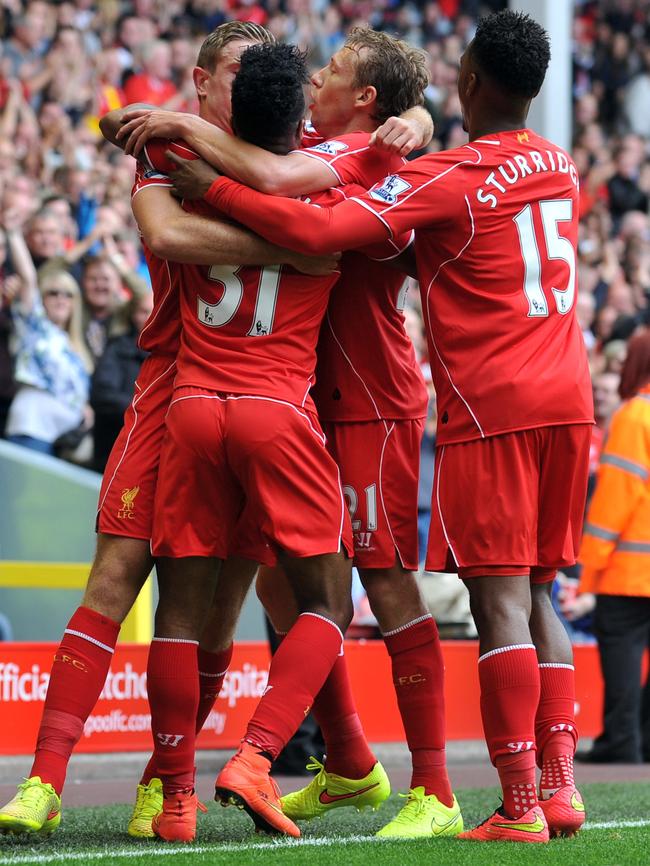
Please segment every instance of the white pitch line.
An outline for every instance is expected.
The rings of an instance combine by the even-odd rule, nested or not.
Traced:
[[[374,836],[353,835],[343,837],[327,837],[292,839],[279,839],[275,841],[244,843],[235,842],[209,845],[193,845],[154,847],[149,845],[138,848],[89,852],[56,852],[56,863],[99,860],[108,857],[115,858],[161,857],[177,854],[189,854],[235,852],[254,850],[275,850],[280,848],[327,847],[338,844],[357,844],[370,842],[374,844],[388,844],[393,841],[405,841],[378,838]],[[631,828],[650,826],[650,818],[624,821],[590,822],[583,828],[582,832],[593,830]],[[48,854],[36,855],[23,855],[0,858],[0,866],[14,866],[14,864],[29,864],[52,863],[55,852],[50,848]]]

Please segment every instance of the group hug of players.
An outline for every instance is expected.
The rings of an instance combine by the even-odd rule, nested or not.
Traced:
[[[82,604],[72,616],[56,654],[30,776],[0,813],[0,831],[49,834],[58,827],[67,763],[103,685],[120,628],[155,560],[160,595],[147,671],[154,751],[137,788],[129,835],[189,842],[196,836],[195,741],[227,673],[238,614],[252,579],[280,638],[265,690],[238,750],[217,776],[215,799],[244,808],[261,831],[300,836],[297,823],[336,808],[378,806],[390,795],[389,779],[367,743],[355,707],[341,642],[351,618],[351,563],[358,568],[387,648],[414,773],[405,805],[377,835],[539,843],[580,830],[586,814],[574,781],[574,673],[570,644],[549,600],[555,570],[575,562],[586,492],[592,404],[586,354],[575,314],[578,181],[570,156],[526,127],[528,107],[542,84],[550,55],[547,33],[527,15],[505,11],[482,20],[461,61],[458,87],[469,144],[405,163],[403,156],[431,139],[431,120],[420,104],[428,80],[423,52],[370,29],[354,29],[328,65],[310,78],[311,129],[304,130],[306,66],[302,54],[252,23],[224,23],[205,39],[194,69],[199,117],[136,107],[107,114],[101,125],[105,138],[139,156],[131,204],[143,238],[154,291],[154,310],[139,339],[148,355],[106,470],[99,499],[97,551]],[[503,805],[478,827],[467,832],[446,769],[442,652],[435,624],[416,585],[419,447],[428,396],[402,318],[406,274],[418,277],[438,407],[437,454],[426,565],[433,571],[455,571],[467,586],[479,635],[481,708],[486,740],[503,789]],[[308,787],[282,798],[270,774],[271,764],[311,709],[323,731],[327,757]]]

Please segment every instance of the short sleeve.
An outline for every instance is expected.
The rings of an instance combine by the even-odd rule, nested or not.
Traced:
[[[367,189],[388,173],[399,169],[404,163],[401,157],[391,154],[369,145],[370,132],[354,132],[335,138],[313,144],[295,152],[319,161],[328,166],[339,184],[350,183],[357,183]],[[309,139],[303,139],[304,144]]]

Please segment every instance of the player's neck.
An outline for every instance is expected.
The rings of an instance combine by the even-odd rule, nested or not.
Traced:
[[[480,138],[505,132],[510,132],[526,128],[526,117],[517,116],[519,117],[493,119],[489,121],[483,119],[472,125],[469,131],[469,140],[473,141]]]
[[[372,133],[378,126],[377,122],[373,119],[366,115],[355,116],[354,116],[346,123],[334,125],[325,129],[317,128],[317,132],[326,139],[328,139],[356,132],[365,132]]]

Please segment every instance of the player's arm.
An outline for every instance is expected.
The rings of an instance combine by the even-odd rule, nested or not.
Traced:
[[[336,270],[337,262],[334,256],[320,256],[316,258],[275,245],[242,228],[223,221],[185,212],[164,186],[151,185],[143,187],[137,191],[132,199],[133,212],[144,240],[151,251],[160,258],[183,263],[200,264],[272,265],[277,264],[289,264],[304,273],[315,275],[327,274]]]
[[[422,149],[428,145],[433,137],[434,126],[432,117],[423,106],[414,106],[397,117],[391,117],[374,132],[370,138],[370,145],[395,153],[405,157],[414,150]]]
[[[160,110],[148,112],[141,111],[129,112],[126,123],[120,129],[117,142],[127,153],[138,154],[151,138],[182,139],[209,163],[222,172],[254,188],[270,194],[291,196],[323,190],[340,183],[335,174],[325,163],[306,158],[298,153],[277,155],[236,138],[197,116]]]
[[[118,136],[127,153],[137,154],[150,138],[183,139],[209,163],[225,174],[253,188],[272,195],[296,196],[324,190],[341,182],[339,175],[326,160],[311,159],[307,154],[298,151],[285,155],[277,155],[235,138],[197,116],[174,112],[137,110],[128,113]],[[399,118],[392,118],[383,125],[387,128],[376,143],[390,150],[398,145],[402,153],[408,153],[415,147],[422,146],[423,139],[430,140],[433,128],[431,119],[425,109],[419,106],[408,110]]]
[[[155,106],[144,103],[135,103],[124,107],[112,110],[107,113],[100,118],[99,123],[100,130],[104,138],[118,147],[123,148],[123,142],[118,139],[118,133],[123,123],[124,114],[132,110],[142,110],[153,109]]]
[[[313,255],[361,247],[385,240],[390,234],[389,226],[352,200],[344,201],[331,208],[320,208],[299,200],[270,196],[248,188],[228,178],[218,177],[203,198],[222,212],[245,224],[270,241],[282,244],[291,249]]]

